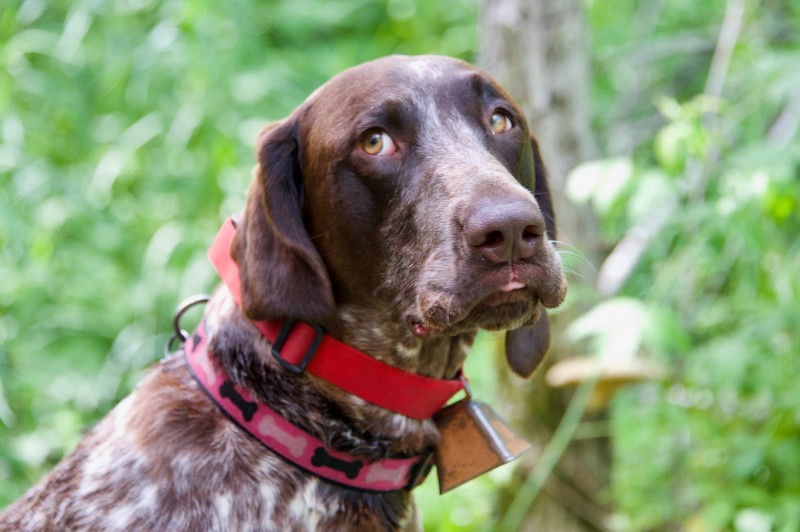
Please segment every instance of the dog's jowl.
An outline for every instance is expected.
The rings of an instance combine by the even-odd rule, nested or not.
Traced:
[[[257,166],[242,214],[224,223],[210,256],[223,281],[208,303],[200,328],[179,352],[157,364],[137,388],[82,440],[78,447],[46,477],[0,515],[1,530],[413,530],[421,526],[411,494],[427,474],[439,434],[432,416],[463,388],[461,368],[478,329],[509,330],[508,360],[512,370],[527,377],[534,370],[549,342],[527,340],[549,338],[545,309],[560,305],[567,289],[554,245],[555,225],[545,167],[523,114],[510,95],[483,72],[463,62],[438,56],[402,57],[394,55],[347,70],[317,90],[287,118],[264,128],[257,138]]]

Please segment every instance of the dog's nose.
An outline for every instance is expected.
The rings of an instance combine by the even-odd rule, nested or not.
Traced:
[[[466,242],[488,260],[498,263],[511,262],[531,257],[539,241],[545,233],[545,221],[540,211],[535,204],[527,201],[515,200],[508,202],[493,200],[485,200],[473,206],[468,212],[463,225]]]

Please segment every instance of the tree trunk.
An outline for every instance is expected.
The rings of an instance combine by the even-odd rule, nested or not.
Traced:
[[[570,279],[572,293],[592,291],[594,274],[591,264],[597,264],[600,245],[595,218],[586,206],[574,207],[568,201],[564,192],[566,176],[579,163],[590,159],[595,153],[590,124],[590,63],[588,51],[588,30],[581,0],[482,0],[479,13],[480,37],[479,64],[509,90],[525,111],[549,172],[561,249],[572,252],[572,245],[587,259],[571,267],[577,274]],[[572,442],[527,514],[521,529],[549,531],[591,530],[607,528],[608,511],[601,497],[602,490],[607,487],[610,461],[607,439],[596,438]],[[547,388],[543,376],[554,361],[573,354],[566,342],[560,339],[563,328],[578,309],[573,308],[553,319],[553,345],[546,364],[529,383],[510,376],[505,368],[498,373],[508,392],[514,426],[526,428],[527,435],[540,452],[546,446],[563,414],[572,393]],[[532,452],[527,460],[520,463],[517,472],[521,478],[526,476],[535,463],[538,453]],[[511,490],[503,498],[499,512],[504,512],[514,494]]]

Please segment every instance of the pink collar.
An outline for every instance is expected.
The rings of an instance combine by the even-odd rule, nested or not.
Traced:
[[[254,401],[248,391],[233,383],[209,355],[204,327],[202,322],[193,335],[187,339],[184,349],[189,367],[194,376],[206,393],[225,414],[255,438],[282,457],[311,473],[346,486],[373,491],[391,491],[401,489],[412,489],[422,481],[430,470],[432,453],[411,458],[387,459],[369,462],[332,449],[327,449],[323,441],[292,424],[264,403]]]
[[[436,379],[408,372],[377,360],[356,349],[338,341],[325,333],[319,326],[291,319],[283,320],[257,321],[252,322],[273,345],[271,354],[289,371],[296,374],[306,371],[370,403],[415,419],[427,419],[443,407],[452,396],[464,388],[463,379]],[[241,289],[238,264],[231,258],[231,244],[237,228],[233,219],[228,219],[223,225],[208,252],[209,258],[239,306],[241,306]]]

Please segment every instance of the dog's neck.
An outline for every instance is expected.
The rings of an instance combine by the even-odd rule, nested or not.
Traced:
[[[334,448],[370,459],[375,459],[400,454],[416,454],[424,451],[437,442],[438,433],[432,421],[413,419],[370,404],[322,380],[309,375],[288,376],[271,355],[269,343],[235,303],[228,290],[221,286],[209,302],[205,322],[211,350],[231,379],[290,421],[329,443]],[[342,309],[342,324],[340,340],[382,361],[406,370],[438,378],[453,377],[461,366],[474,335],[441,338],[422,341],[395,325],[386,325],[379,312],[351,308]]]
[[[462,366],[475,338],[475,332],[461,334],[454,336],[438,336],[426,339],[421,339],[413,334],[406,323],[387,310],[352,306],[342,306],[339,310],[339,316],[342,326],[341,341],[362,351],[379,360],[407,371],[435,378],[454,378]]]

